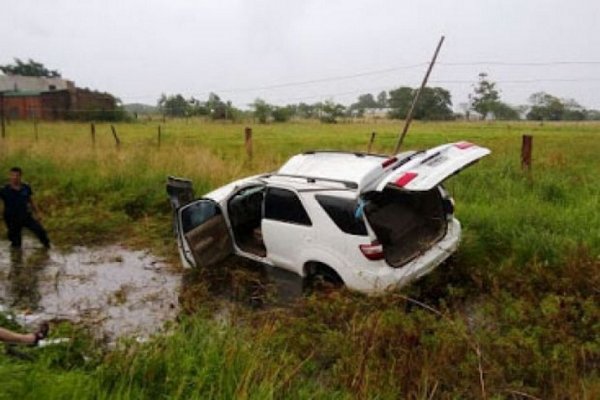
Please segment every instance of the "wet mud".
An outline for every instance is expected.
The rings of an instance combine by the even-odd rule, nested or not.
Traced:
[[[213,318],[226,323],[230,312],[238,307],[257,309],[288,306],[303,295],[303,279],[292,273],[233,256],[214,268],[181,271],[163,262],[147,251],[131,250],[118,245],[95,247],[75,247],[66,252],[44,249],[31,239],[26,238],[23,250],[12,251],[6,241],[0,241],[0,312],[12,314],[18,323],[32,329],[43,321],[57,322],[66,321],[83,326],[98,339],[111,343],[123,337],[146,338],[161,331],[165,325],[174,320],[181,314],[192,314],[204,308],[212,311]]]
[[[159,331],[167,322],[175,319],[179,312],[179,297],[182,275],[146,251],[130,250],[117,245],[102,247],[76,247],[67,252],[39,249],[37,243],[26,241],[22,250],[16,251],[10,249],[7,242],[1,241],[0,246],[0,308],[13,314],[19,323],[32,328],[42,321],[68,321],[88,327],[95,337],[109,341],[113,341],[121,337],[146,337]]]

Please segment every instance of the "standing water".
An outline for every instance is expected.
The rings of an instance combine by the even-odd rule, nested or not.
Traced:
[[[24,249],[20,251],[10,250],[7,242],[0,242],[0,309],[10,309],[26,326],[33,327],[43,321],[69,321],[91,327],[98,337],[110,341],[126,336],[146,337],[160,330],[166,322],[174,319],[178,313],[178,298],[181,282],[181,275],[173,271],[165,264],[146,251],[133,251],[117,245],[102,247],[74,247],[71,251],[63,253],[58,251],[38,249],[31,241],[25,241]]]

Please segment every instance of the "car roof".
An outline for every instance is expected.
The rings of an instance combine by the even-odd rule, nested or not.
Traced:
[[[356,188],[360,188],[375,180],[384,174],[382,163],[391,158],[389,156],[356,152],[328,151],[310,151],[291,157],[276,173],[276,175],[285,176],[299,176],[315,178],[320,179],[348,182],[354,183]],[[400,160],[414,154],[413,150],[396,155],[395,157]]]
[[[368,153],[321,150],[319,151],[309,151],[292,157],[275,172],[247,177],[232,182],[207,193],[202,197],[221,202],[239,186],[250,183],[272,183],[284,185],[299,190],[355,190],[359,193],[362,188],[377,181],[388,172],[382,167],[382,163],[389,159],[395,164],[415,153],[413,150],[401,153],[392,158],[388,156]]]

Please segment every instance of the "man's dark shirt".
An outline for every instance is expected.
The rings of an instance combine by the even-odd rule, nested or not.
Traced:
[[[0,191],[0,197],[4,203],[4,219],[16,219],[26,217],[29,213],[29,205],[32,194],[32,191],[29,185],[22,183],[19,190],[12,188],[10,184],[6,184]]]

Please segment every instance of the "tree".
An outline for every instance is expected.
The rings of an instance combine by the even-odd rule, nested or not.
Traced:
[[[17,58],[14,59],[15,64],[9,64],[0,66],[0,70],[5,74],[14,75],[30,76],[39,77],[61,77],[61,74],[56,70],[50,70],[41,63],[30,59],[26,62],[23,61]]]
[[[273,120],[276,122],[285,122],[289,120],[294,114],[295,111],[293,106],[292,105],[288,105],[283,107],[278,107],[278,106],[273,108],[272,113]]]
[[[191,106],[189,102],[180,94],[168,96],[164,94],[162,94],[158,102],[158,106],[161,112],[167,116],[176,117],[183,117],[191,115]]]
[[[386,91],[381,91],[377,96],[377,104],[379,108],[387,108],[388,106],[388,96]]]
[[[359,116],[363,116],[365,109],[370,109],[377,108],[378,104],[373,95],[369,93],[365,94],[359,96],[357,102],[350,105],[348,110],[351,114],[355,114]]]
[[[440,87],[431,88],[425,87],[415,108],[413,117],[416,119],[433,120],[448,120],[454,117],[450,92]],[[389,92],[388,106],[392,109],[389,113],[390,118],[402,119],[406,117],[408,113],[417,89],[406,87],[401,87]]]
[[[565,106],[565,112],[563,116],[563,120],[579,121],[587,119],[588,111],[573,99],[567,99],[562,101]]]
[[[527,119],[532,120],[562,120],[565,109],[564,104],[556,97],[544,92],[538,92],[531,95],[529,100],[533,104],[527,115]]]
[[[253,114],[255,118],[257,118],[260,123],[266,123],[271,114],[273,107],[265,102],[263,99],[258,98],[250,105],[254,110]]]
[[[341,104],[337,104],[332,101],[328,100],[321,104],[319,103],[316,104],[317,108],[320,108],[322,114],[320,120],[325,123],[337,123],[337,118],[343,116],[345,111],[345,107]]]
[[[515,108],[503,102],[498,101],[494,104],[493,113],[495,119],[500,120],[520,120],[520,112]]]
[[[588,120],[599,121],[600,119],[600,110],[597,110],[593,109],[591,110],[587,110],[586,115],[586,119]]]
[[[210,114],[210,111],[207,105],[207,102],[203,102],[193,97],[191,97],[189,101],[191,109],[191,115],[202,116],[206,116]]]
[[[302,118],[314,118],[318,115],[317,114],[315,107],[312,105],[301,102],[302,103],[299,103],[297,107],[297,111],[298,115]]]
[[[409,87],[404,86],[397,89],[391,90],[389,94],[388,104],[391,109],[388,117],[398,119],[406,118],[415,94],[416,93],[413,89]]]
[[[231,101],[223,102],[218,95],[214,93],[210,93],[206,105],[208,108],[210,116],[213,120],[226,119],[235,119],[235,115],[239,112],[232,105]]]
[[[527,119],[532,120],[547,120],[551,121],[566,120],[583,120],[587,118],[587,111],[573,99],[562,99],[544,92],[538,92],[530,95],[530,101],[533,105],[527,115]]]
[[[359,96],[358,99],[358,103],[360,107],[365,109],[370,108],[375,108],[379,107],[377,102],[372,94],[368,93],[369,94],[364,94]]]
[[[479,74],[479,81],[474,90],[474,94],[470,96],[471,104],[472,109],[482,115],[484,119],[496,108],[499,101],[499,92],[496,88],[496,83],[489,81],[487,73],[483,72]]]

